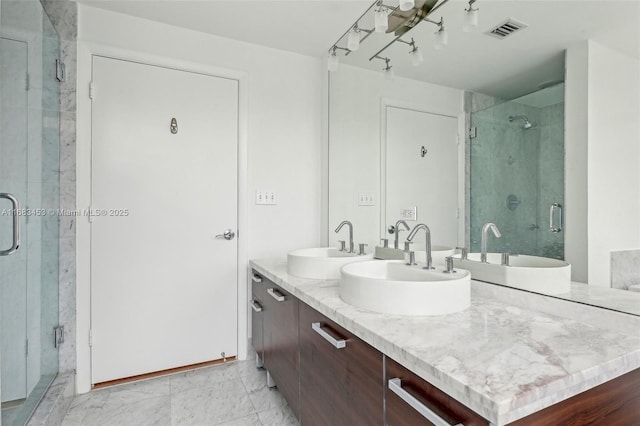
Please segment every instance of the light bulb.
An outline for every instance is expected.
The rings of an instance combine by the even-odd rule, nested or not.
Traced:
[[[339,59],[334,50],[329,56],[328,61],[328,71],[333,72],[337,71],[339,67]]]
[[[354,29],[349,32],[347,48],[352,51],[356,51],[359,49],[360,41],[360,36],[359,31],[358,29]]]
[[[375,18],[375,31],[379,33],[383,33],[387,31],[388,27],[388,20],[387,9],[381,8],[376,11],[374,16]]]
[[[441,27],[435,34],[435,47],[437,50],[441,50],[442,48],[448,44],[448,35],[444,27]]]
[[[478,9],[473,9],[470,5],[470,8],[466,12],[464,16],[463,29],[464,32],[470,32],[478,26]]]
[[[421,64],[424,60],[423,56],[421,52],[417,47],[416,49],[410,52],[411,58],[411,62],[413,66],[417,66]]]
[[[414,8],[415,4],[414,0],[400,0],[399,3],[399,7],[401,11],[408,11]]]

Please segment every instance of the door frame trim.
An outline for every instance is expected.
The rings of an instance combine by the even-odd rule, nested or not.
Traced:
[[[238,204],[237,294],[237,334],[238,338],[237,359],[246,359],[248,348],[248,313],[247,309],[248,251],[248,196],[247,167],[248,155],[248,73],[220,67],[107,46],[101,44],[79,41],[77,45],[77,71],[78,75],[77,96],[76,191],[76,210],[85,209],[91,204],[91,110],[92,106],[89,96],[89,87],[92,77],[93,56],[99,56],[230,79],[238,81],[238,158],[237,171],[238,175],[237,200]],[[76,310],[75,339],[76,359],[76,389],[78,393],[85,393],[91,390],[91,349],[89,345],[89,335],[91,320],[91,241],[90,224],[86,218],[80,217],[76,224]]]

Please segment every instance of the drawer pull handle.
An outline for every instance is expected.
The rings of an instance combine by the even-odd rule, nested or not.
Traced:
[[[402,388],[402,383],[400,378],[394,378],[389,380],[388,385],[389,389],[393,392],[429,421],[436,426],[453,426],[430,409],[412,395],[409,392]],[[464,426],[461,422],[454,426]]]
[[[249,302],[251,306],[255,312],[261,312],[262,310],[262,308],[259,303],[254,300],[250,300],[250,302]]]
[[[312,329],[316,332],[322,337],[333,345],[336,349],[341,349],[346,347],[346,340],[342,339],[337,339],[335,338],[322,328],[320,322],[313,322],[312,325]]]
[[[262,278],[259,276],[255,274],[252,275],[252,280],[257,283],[261,283],[262,282]]]
[[[267,293],[273,297],[276,301],[280,302],[284,302],[285,300],[285,296],[276,291],[274,288],[268,288],[267,291]]]

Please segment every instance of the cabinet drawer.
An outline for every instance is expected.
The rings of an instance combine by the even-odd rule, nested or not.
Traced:
[[[293,412],[299,417],[299,408],[298,322],[298,300],[290,294],[269,280],[263,278],[263,284],[265,291],[263,299],[264,314],[263,333],[264,355],[264,366],[268,371],[275,382],[279,390],[285,398]]]
[[[309,425],[383,425],[383,369],[382,354],[304,303],[300,303],[300,328],[300,400],[301,424]]]
[[[386,357],[386,375],[385,379],[386,395],[386,418],[388,426],[415,425],[434,425],[419,411],[421,407],[425,407],[450,425],[462,424],[468,426],[490,425],[488,421],[461,403],[446,394],[391,359]],[[393,381],[393,387],[389,388],[389,381]],[[406,399],[414,400],[413,406]]]

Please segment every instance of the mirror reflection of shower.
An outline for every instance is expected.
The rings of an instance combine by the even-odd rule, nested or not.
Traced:
[[[509,116],[509,122],[513,122],[515,120],[523,120],[524,122],[523,129],[528,129],[535,128],[535,127],[529,120],[527,116],[523,115],[519,115],[515,116]]]
[[[481,249],[481,231],[484,223],[491,222],[496,224],[502,232],[503,238],[489,242],[490,251],[533,255],[559,259],[564,259],[564,232],[552,232],[553,225],[549,215],[550,206],[556,203],[563,205],[564,199],[564,83],[545,85],[544,88],[512,100],[492,98],[490,103],[484,94],[482,102],[478,99],[478,109],[470,111],[470,126],[475,129],[475,137],[469,139],[470,147],[469,205],[470,213],[468,236],[470,250],[478,253]]]

